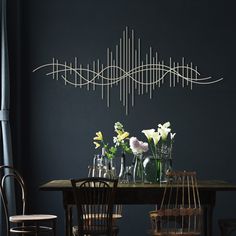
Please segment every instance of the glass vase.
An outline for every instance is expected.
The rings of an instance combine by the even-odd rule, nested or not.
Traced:
[[[167,182],[167,177],[166,173],[171,170],[172,170],[172,145],[168,145],[164,143],[165,144],[162,144],[158,150],[157,155],[158,158],[160,162],[160,168],[159,172],[160,172],[159,178],[159,182],[163,183],[166,182]]]
[[[125,174],[126,170],[126,162],[125,153],[122,153],[121,159],[120,162],[120,170],[119,174],[118,179],[120,183],[125,183],[126,181],[126,172]]]
[[[137,154],[139,155],[135,155],[135,161],[133,171],[133,181],[135,184],[139,183],[143,183],[143,176],[144,172],[143,163],[143,159],[142,154]]]
[[[144,159],[143,163],[144,171],[144,183],[156,183],[160,182],[160,160],[154,156],[148,156]]]
[[[144,182],[147,183],[164,183],[167,181],[167,177],[166,173],[171,170],[172,170],[172,147],[167,145],[162,145],[157,149],[157,153],[153,156],[149,156],[145,158],[143,162],[144,170]]]
[[[106,158],[105,160],[105,164],[103,168],[103,176],[104,178],[115,179],[116,177],[116,169],[114,164],[113,159]]]

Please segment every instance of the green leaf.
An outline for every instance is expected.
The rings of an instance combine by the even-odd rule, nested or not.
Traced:
[[[117,148],[116,147],[112,147],[108,150],[113,154],[115,154],[117,150]]]

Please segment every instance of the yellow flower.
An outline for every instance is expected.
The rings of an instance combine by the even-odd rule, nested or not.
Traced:
[[[96,131],[96,136],[92,139],[100,141],[103,140],[103,136],[101,131],[97,132]]]
[[[96,150],[99,146],[100,148],[100,144],[96,142],[92,142],[95,144],[95,148]]]
[[[118,135],[122,135],[124,132],[125,131],[119,130],[115,130],[115,131]]]
[[[119,142],[120,142],[125,139],[129,136],[129,133],[128,132],[124,132],[124,133],[118,135],[117,138]]]

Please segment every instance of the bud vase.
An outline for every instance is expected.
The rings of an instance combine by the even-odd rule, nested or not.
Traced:
[[[142,154],[138,154],[136,155],[135,156],[135,162],[133,170],[133,182],[137,184],[138,183],[143,183],[143,176],[144,172],[143,165],[143,159]]]
[[[104,169],[104,173],[103,176],[104,178],[115,179],[116,177],[116,169],[114,164],[113,159],[106,158]]]
[[[120,170],[118,178],[120,183],[125,182],[126,182],[126,175],[125,170],[126,172],[126,166],[125,153],[122,153],[120,164]]]

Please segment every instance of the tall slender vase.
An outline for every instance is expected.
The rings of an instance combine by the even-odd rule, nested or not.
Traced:
[[[139,154],[135,155],[135,162],[133,172],[133,181],[135,184],[139,183],[143,183],[144,170],[143,165],[143,159],[142,154]]]
[[[123,183],[121,182],[125,181],[126,177],[125,173],[126,169],[126,165],[125,154],[123,151],[121,158],[120,165],[120,170],[118,178],[119,178],[119,182]]]

